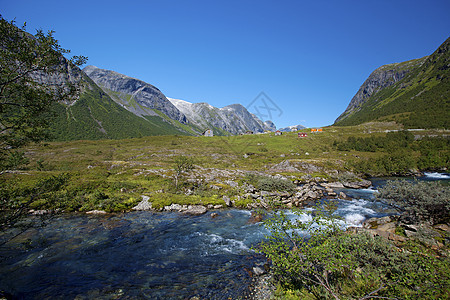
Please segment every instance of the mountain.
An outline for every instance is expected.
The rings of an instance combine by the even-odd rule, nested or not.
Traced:
[[[278,129],[279,131],[286,132],[296,131],[306,128],[305,126],[301,125],[293,125],[295,126],[290,126],[283,128]]]
[[[187,135],[186,131],[181,128],[166,122],[159,116],[149,116],[145,118],[139,117],[122,107],[114,101],[100,88],[81,71],[81,81],[84,86],[83,90],[78,99],[68,102],[55,104],[53,108],[55,116],[52,120],[50,129],[53,140],[75,140],[86,139],[90,140],[101,139],[118,139],[157,135],[174,135],[172,134]]]
[[[152,85],[145,82],[113,71],[101,69],[94,66],[87,66],[82,70],[114,100],[130,111],[139,116],[158,116],[162,113],[171,119],[179,122],[183,124],[187,123],[186,116],[179,111],[166,97],[159,89]]]
[[[53,140],[108,139],[117,139],[156,135],[171,135],[175,134],[184,135],[188,134],[181,125],[177,126],[164,121],[162,117],[157,115],[153,116],[140,117],[132,113],[112,100],[107,94],[80,69],[71,65],[63,58],[62,63],[66,71],[55,76],[50,77],[38,74],[33,79],[50,84],[61,83],[64,78],[73,83],[78,82],[82,86],[81,93],[78,98],[54,104],[53,111],[55,115],[50,126],[51,135]]]
[[[205,102],[197,103],[191,103],[183,100],[168,98],[170,102],[178,108],[187,118],[189,122],[204,130],[209,128],[213,130],[216,135],[221,135],[230,133],[233,134],[245,133],[247,131],[252,131],[256,133],[260,133],[269,130],[274,130],[275,126],[271,121],[262,122],[258,117],[248,111],[245,107],[240,104],[234,104],[226,106],[222,108],[216,108]]]
[[[434,53],[429,56],[405,62],[385,65],[375,70],[362,85],[350,102],[347,108],[335,121],[336,126],[355,125],[371,121],[395,121],[403,125],[407,128],[449,128],[450,112],[450,60],[449,55],[450,37]]]
[[[95,83],[117,103],[127,110],[140,117],[146,118],[154,116],[160,116],[168,122],[174,125],[183,124],[183,129],[193,134],[199,134],[208,129],[212,129],[215,135],[225,135],[236,134],[250,130],[256,132],[263,132],[275,127],[272,122],[264,123],[254,115],[248,112],[246,108],[239,104],[230,105],[223,108],[217,108],[212,106],[207,103],[191,103],[187,101],[167,98],[159,89],[152,85],[145,82],[113,71],[101,69],[94,66],[87,66],[83,70]]]

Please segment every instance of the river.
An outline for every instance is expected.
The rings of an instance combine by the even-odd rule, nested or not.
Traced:
[[[267,233],[260,223],[250,223],[250,211],[234,209],[212,211],[200,216],[188,216],[177,213],[132,212],[121,214],[96,215],[72,214],[58,216],[45,227],[29,230],[16,239],[0,247],[0,289],[20,299],[189,299],[195,296],[201,299],[235,299],[248,297],[252,276],[252,267],[265,263],[265,259],[251,250]],[[358,226],[366,218],[383,216],[396,213],[382,203],[375,201],[376,189],[384,184],[386,179],[372,178],[373,185],[370,189],[356,190],[342,189],[353,200],[338,200],[337,214],[344,218],[346,226]],[[449,174],[428,173],[420,180],[450,180]],[[211,212],[215,212],[219,215],[212,219]]]

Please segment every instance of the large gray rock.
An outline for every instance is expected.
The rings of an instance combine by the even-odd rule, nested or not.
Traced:
[[[341,183],[347,188],[351,188],[355,189],[366,188],[370,187],[372,184],[372,182],[368,180],[361,180],[359,181],[345,182]]]
[[[207,212],[207,208],[204,206],[199,205],[195,205],[193,206],[188,206],[188,208],[187,209],[182,211],[184,214],[197,215],[201,215],[206,213]]]
[[[140,211],[145,210],[151,210],[152,208],[152,204],[153,203],[149,202],[150,197],[142,195],[142,200],[139,204],[132,208],[134,210]]]

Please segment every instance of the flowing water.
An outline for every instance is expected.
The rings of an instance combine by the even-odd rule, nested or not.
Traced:
[[[103,215],[67,214],[55,218],[46,227],[30,230],[0,248],[0,289],[21,299],[189,299],[196,296],[202,299],[236,299],[248,297],[252,276],[251,268],[266,261],[251,249],[268,234],[260,223],[250,223],[250,211],[231,209],[215,211],[219,216],[212,219],[210,212],[201,216],[188,216],[176,213],[131,212],[125,214]],[[359,226],[364,219],[394,214],[390,208],[375,200],[376,188],[383,185],[387,179],[373,179],[373,188],[358,190],[342,189],[353,200],[338,200],[337,214],[343,217],[346,226]],[[450,180],[449,174],[429,173],[423,180]],[[308,218],[309,208],[304,216]]]

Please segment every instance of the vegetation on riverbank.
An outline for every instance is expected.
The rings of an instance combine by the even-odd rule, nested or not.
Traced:
[[[319,207],[311,219],[305,221],[305,215],[300,211],[294,212],[301,217],[297,219],[288,218],[282,211],[274,214],[264,221],[266,227],[271,233],[258,249],[271,260],[273,277],[278,284],[278,289],[275,295],[275,299],[371,299],[375,298],[392,299],[449,299],[450,278],[447,271],[450,266],[448,243],[450,236],[448,225],[450,187],[432,183],[413,184],[406,181],[395,181],[380,189],[379,199],[389,202],[403,212],[392,231],[403,236],[391,241],[372,230],[360,230],[357,234],[341,230],[338,219],[331,214],[332,207],[323,211],[323,206]]]

